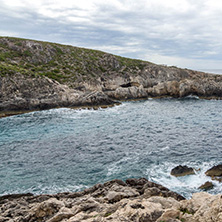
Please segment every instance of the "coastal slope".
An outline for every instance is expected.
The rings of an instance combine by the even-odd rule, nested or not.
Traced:
[[[116,103],[121,100],[148,98],[149,97],[174,97],[178,98],[193,95],[208,99],[214,98],[218,99],[222,99],[222,75],[216,75],[180,68],[154,64],[149,62],[121,57],[95,50],[81,48],[53,43],[44,42],[8,37],[0,37],[0,112],[3,113],[15,111],[24,111],[39,110],[60,107],[73,107],[111,105]]]

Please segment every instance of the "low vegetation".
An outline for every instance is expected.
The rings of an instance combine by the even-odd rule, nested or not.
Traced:
[[[38,76],[45,76],[58,81],[61,83],[65,83],[72,87],[74,83],[86,79],[94,79],[104,75],[112,75],[113,72],[118,72],[118,74],[123,75],[127,72],[136,73],[144,68],[149,63],[143,61],[120,57],[105,53],[100,51],[52,43],[9,37],[0,37],[0,76],[16,74],[17,73],[21,73],[25,75]]]

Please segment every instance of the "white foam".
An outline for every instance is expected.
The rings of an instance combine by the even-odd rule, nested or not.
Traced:
[[[195,95],[189,95],[184,98],[188,98],[189,100],[189,98],[192,99],[199,99],[197,100],[201,99],[197,96]]]
[[[164,150],[169,150],[171,148],[168,146],[166,146],[160,149],[163,151]]]
[[[108,177],[121,171],[121,167],[116,165],[117,164],[109,166],[107,174]]]
[[[135,154],[132,158],[132,155],[131,158],[128,154],[127,156],[125,156],[119,160],[115,162],[110,165],[109,164],[107,175],[105,176],[110,176],[114,174],[116,174],[122,171],[122,166],[124,165],[123,162],[128,162],[134,160],[132,161],[137,161],[138,159],[138,157],[135,157]]]
[[[171,175],[170,176],[170,171],[175,167],[175,163],[166,163],[162,165],[154,165],[147,169],[146,174],[148,176],[148,180],[158,183],[164,186],[165,186],[171,190],[184,194],[185,194],[186,197],[190,197],[193,192],[197,192],[201,191],[198,188],[205,183],[205,182],[210,181],[215,185],[214,189],[210,192],[215,193],[217,193],[221,191],[222,191],[222,188],[217,181],[211,180],[211,178],[206,176],[205,172],[212,167],[215,163],[210,161],[211,162],[204,162],[200,164],[190,163],[183,163],[180,165],[186,165],[195,169],[195,175],[189,175],[181,177],[175,177]]]
[[[87,186],[81,185],[71,185],[71,184],[63,186],[59,186],[55,184],[54,185],[42,187],[40,187],[41,193],[47,193],[52,194],[62,192],[74,192],[82,190],[86,188],[87,188]]]

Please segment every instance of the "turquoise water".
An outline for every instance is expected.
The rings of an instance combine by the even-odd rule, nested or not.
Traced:
[[[222,101],[212,100],[200,100],[196,98],[189,98],[185,99],[167,99],[149,100],[137,102],[126,102],[119,106],[107,109],[91,110],[54,109],[45,111],[35,112],[0,119],[0,194],[32,192],[37,194],[42,193],[54,193],[66,191],[76,191],[95,184],[104,182],[115,178],[124,179],[132,177],[143,177],[166,186],[170,189],[188,197],[194,192],[198,191],[198,187],[210,179],[203,175],[205,171],[215,164],[222,163]],[[171,169],[179,164],[184,164],[201,170],[195,175],[178,178],[170,176]],[[214,181],[215,187],[210,193],[217,193],[222,192],[222,185]]]

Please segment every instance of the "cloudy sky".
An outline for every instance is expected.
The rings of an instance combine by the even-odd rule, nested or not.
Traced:
[[[41,40],[60,43],[89,48],[97,49],[118,55],[146,60],[159,64],[176,65],[176,66],[197,69],[222,69],[222,0],[37,0],[33,1],[29,0],[0,0],[0,12],[1,16],[0,31],[0,36],[11,36]]]

